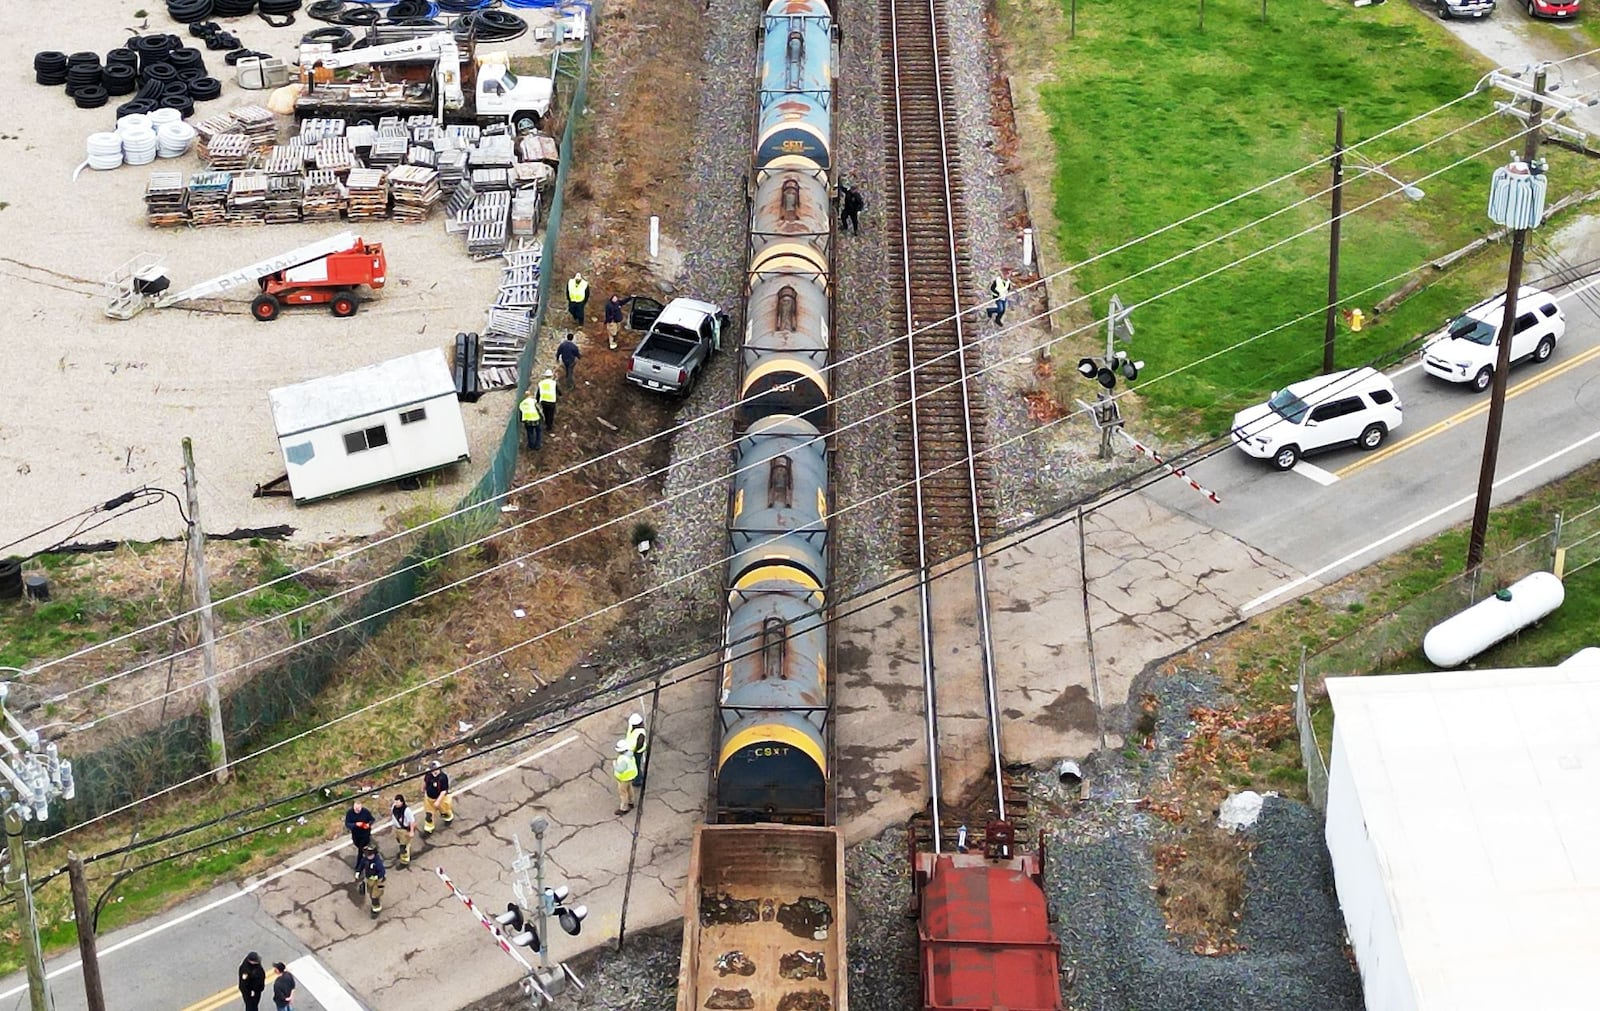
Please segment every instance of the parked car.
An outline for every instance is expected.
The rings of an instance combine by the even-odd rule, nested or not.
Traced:
[[[1495,10],[1495,0],[1435,0],[1438,17],[1447,20],[1454,18],[1485,18]]]
[[[1292,384],[1272,394],[1267,402],[1236,413],[1231,432],[1235,443],[1250,456],[1270,460],[1278,470],[1291,470],[1303,455],[1353,444],[1367,450],[1376,449],[1402,421],[1402,403],[1390,379],[1373,368],[1365,367],[1322,375]]]
[[[1429,374],[1451,382],[1469,384],[1479,392],[1490,388],[1498,352],[1495,336],[1503,320],[1505,301],[1502,293],[1469,309],[1427,340],[1422,350],[1422,364]],[[1564,315],[1553,297],[1540,289],[1524,286],[1519,291],[1511,354],[1512,364],[1529,358],[1542,363],[1551,357],[1567,326]]]
[[[1524,0],[1527,12],[1531,17],[1566,20],[1576,17],[1580,6],[1578,0],[1571,0],[1571,2],[1559,2],[1559,0]]]
[[[675,298],[665,305],[646,296],[633,296],[629,315],[629,329],[647,331],[631,357],[627,380],[645,388],[683,397],[691,392],[713,353],[720,348],[721,339],[730,319],[716,306],[707,302],[686,298]]]

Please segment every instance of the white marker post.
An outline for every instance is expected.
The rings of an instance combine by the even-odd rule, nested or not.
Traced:
[[[1031,268],[1033,264],[1033,230],[1030,226],[1023,229],[1022,246],[1022,264],[1024,268]]]
[[[649,250],[649,254],[652,259],[658,258],[659,253],[659,243],[660,233],[658,216],[652,215],[650,219]]]

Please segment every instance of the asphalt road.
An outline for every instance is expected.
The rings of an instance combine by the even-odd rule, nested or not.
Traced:
[[[1160,482],[1146,492],[1159,502],[1228,533],[1299,570],[1302,575],[1251,601],[1245,610],[1254,611],[1338,578],[1472,517],[1491,396],[1427,376],[1415,356],[1390,372],[1404,405],[1404,424],[1375,452],[1346,448],[1318,454],[1283,473],[1233,447],[1188,469],[1192,478],[1217,493],[1221,504],[1212,503],[1178,480]],[[1568,326],[1551,361],[1541,365],[1526,361],[1510,371],[1493,503],[1504,503],[1600,457],[1600,290],[1587,281],[1555,288]],[[1547,272],[1530,262],[1529,277]]]

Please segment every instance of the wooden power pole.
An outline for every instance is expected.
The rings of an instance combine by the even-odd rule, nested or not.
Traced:
[[[73,906],[85,987],[88,1011],[107,1011],[97,957],[93,907],[90,901],[83,860],[77,854],[69,851],[68,866]]]
[[[195,577],[195,592],[202,642],[202,658],[213,762],[217,782],[225,783],[230,779],[219,692],[216,679],[215,628],[204,548],[204,536],[200,513],[194,456],[191,438],[185,437],[182,442],[189,529],[189,546]]]
[[[1333,180],[1331,194],[1330,238],[1327,303],[1325,319],[1322,372],[1326,374],[1335,371],[1335,344],[1337,323],[1342,212],[1344,110],[1340,107],[1337,111],[1332,167]]]

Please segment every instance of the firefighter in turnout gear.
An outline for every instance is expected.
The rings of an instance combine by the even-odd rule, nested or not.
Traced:
[[[448,824],[454,820],[452,799],[449,794],[450,784],[449,776],[438,761],[434,761],[424,777],[424,802],[425,816],[422,830],[424,835],[431,834],[435,828],[435,814],[441,816],[444,823]]]
[[[391,813],[399,849],[397,857],[397,867],[402,868],[408,867],[411,859],[411,846],[415,825],[415,814],[408,808],[404,795],[397,794],[391,806]]]
[[[375,919],[382,908],[381,901],[386,882],[386,868],[376,845],[370,844],[361,852],[359,872],[362,876],[362,887],[369,899],[371,916]]]

